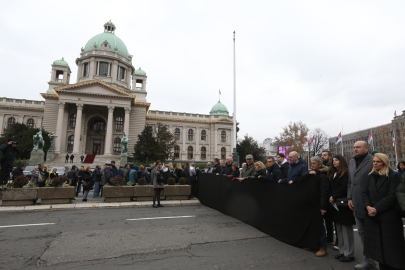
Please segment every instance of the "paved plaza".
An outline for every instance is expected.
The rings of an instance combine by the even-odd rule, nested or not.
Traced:
[[[176,269],[336,269],[353,269],[356,262],[342,263],[332,258],[338,253],[329,247],[329,255],[318,259],[314,253],[285,244],[233,218],[201,205],[192,206],[167,206],[163,208],[141,207],[109,209],[101,209],[11,212],[1,213],[0,228],[1,243],[0,269]],[[356,233],[356,259],[358,263],[362,257],[359,239]]]

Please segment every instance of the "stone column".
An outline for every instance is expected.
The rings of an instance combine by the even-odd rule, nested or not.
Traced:
[[[58,102],[59,107],[58,114],[56,130],[55,134],[57,135],[57,136],[54,143],[55,143],[54,147],[55,149],[55,153],[60,153],[61,151],[62,132],[63,126],[63,119],[65,103],[63,102]],[[39,118],[37,122],[37,128],[40,121],[39,122]]]
[[[218,143],[217,139],[218,141],[218,128],[215,128],[215,133],[214,131],[215,139],[215,153],[217,156],[218,150],[217,152]]]
[[[3,128],[4,118],[4,114],[0,114],[0,137],[2,134]]]
[[[104,155],[112,155],[111,148],[112,144],[113,126],[113,117],[114,107],[109,105],[108,110],[107,131],[106,132],[105,146]]]
[[[187,137],[186,131],[184,125],[182,128],[183,144],[183,153],[184,151],[187,155],[187,151],[185,143],[186,143],[186,135]]]
[[[97,66],[96,68],[95,58],[93,56],[90,61],[89,74],[89,79],[93,79],[95,74],[96,74],[96,70]]]
[[[129,123],[131,108],[124,108],[125,112],[124,125],[124,131],[128,138],[129,136]]]
[[[199,142],[201,138],[199,132],[200,128],[199,130],[199,127],[196,127],[196,154],[198,154],[200,149],[199,148]]]
[[[37,123],[37,128],[41,128],[42,127],[42,123],[43,117],[39,117]]]
[[[75,128],[74,139],[73,154],[75,155],[79,155],[80,153],[80,140],[82,124],[82,118],[83,104],[76,104],[77,106],[76,121]]]

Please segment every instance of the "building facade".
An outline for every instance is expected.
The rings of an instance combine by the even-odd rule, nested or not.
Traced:
[[[44,100],[40,101],[4,98],[0,98],[0,132],[17,122],[38,128],[43,126],[46,131],[53,132],[58,136],[55,141],[55,152],[63,157],[66,153],[81,154],[91,154],[108,156],[121,155],[121,139],[125,133],[130,140],[128,146],[128,154],[132,153],[138,137],[146,125],[154,125],[159,122],[167,126],[174,135],[176,140],[176,145],[173,150],[174,159],[200,161],[211,160],[215,157],[224,158],[231,154],[233,135],[233,119],[224,105],[220,102],[216,103],[208,114],[197,114],[150,110],[151,105],[146,98],[147,94],[146,87],[147,79],[146,72],[141,69],[135,69],[131,62],[133,56],[129,54],[124,42],[115,35],[116,26],[110,21],[105,23],[103,32],[91,38],[81,50],[80,55],[75,62],[78,67],[76,83],[70,84],[71,71],[68,63],[64,59],[53,61],[48,91],[40,94]]]
[[[342,139],[343,143],[335,144],[336,138],[338,137],[333,137],[329,139],[329,149],[334,154],[342,154],[342,146],[343,148],[343,154],[346,159],[349,160],[354,157],[354,143],[357,141],[367,141],[372,131],[372,139],[369,145],[369,152],[376,150],[387,155],[390,161],[391,168],[396,168],[398,162],[405,158],[405,143],[403,139],[403,134],[405,134],[405,111],[403,111],[402,115],[396,116],[392,119],[391,123],[357,131],[352,133],[342,135]],[[395,135],[396,147],[394,147],[393,140],[393,131]]]

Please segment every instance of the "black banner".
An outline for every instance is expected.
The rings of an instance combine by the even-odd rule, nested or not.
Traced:
[[[318,249],[318,239],[320,234],[322,219],[320,208],[320,191],[319,182],[315,180],[302,181],[298,180],[293,185],[281,184],[262,179],[251,179],[240,182],[237,180],[233,181],[225,176],[216,176],[212,174],[200,174],[198,180],[198,197],[201,203],[206,206],[212,208],[237,219],[252,226],[265,233],[281,241],[296,247]]]

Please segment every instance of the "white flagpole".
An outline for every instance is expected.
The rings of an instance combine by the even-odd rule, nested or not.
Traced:
[[[234,64],[233,69],[233,79],[234,79],[233,83],[234,88],[233,105],[234,109],[233,116],[233,141],[233,155],[234,161],[237,157],[237,153],[236,149],[237,143],[237,138],[236,111],[236,66],[235,47],[235,30],[233,33],[233,60]],[[239,164],[239,158],[236,162]]]
[[[395,140],[394,144],[395,152],[396,164],[395,164],[397,167],[398,163],[397,152],[396,143],[395,132],[393,131],[394,136]]]
[[[374,140],[372,130],[371,128],[372,140],[372,144],[373,152],[375,150],[374,147]]]

